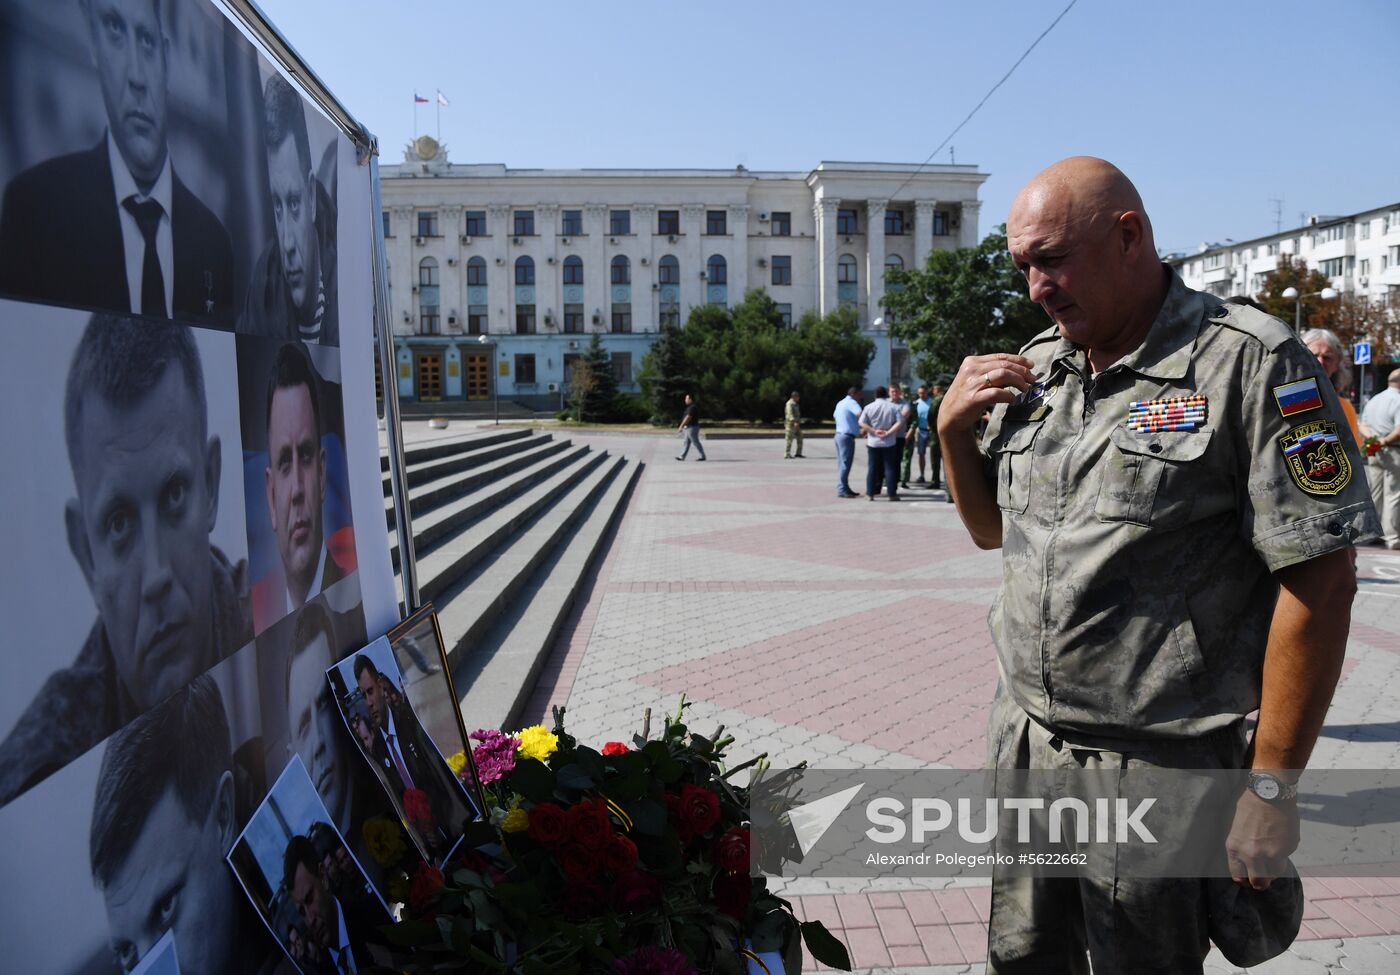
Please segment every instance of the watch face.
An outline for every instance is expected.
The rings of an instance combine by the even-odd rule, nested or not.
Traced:
[[[1279,798],[1281,791],[1280,783],[1272,776],[1257,776],[1253,779],[1252,786],[1253,791],[1262,799],[1269,801]]]

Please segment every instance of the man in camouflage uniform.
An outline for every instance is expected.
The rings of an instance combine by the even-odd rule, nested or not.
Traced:
[[[793,391],[785,405],[785,459],[792,459],[794,455],[793,450],[794,442],[796,447],[795,457],[802,458],[802,436],[800,402],[800,392]]]
[[[1015,199],[1008,221],[1009,250],[1031,293],[1056,323],[1016,354],[968,356],[940,407],[938,427],[949,482],[963,522],[979,548],[1003,548],[1004,584],[989,616],[1002,674],[988,732],[990,758],[999,769],[1159,767],[1197,769],[1253,767],[1250,787],[1239,794],[1221,862],[1240,885],[1260,892],[1284,874],[1299,833],[1291,787],[1314,745],[1340,672],[1355,584],[1347,550],[1352,539],[1375,531],[1375,515],[1334,393],[1312,356],[1276,318],[1190,290],[1157,259],[1150,222],[1131,182],[1105,161],[1077,156],[1039,174]],[[1207,908],[1207,880],[1114,877],[1111,869],[1072,877],[993,877],[988,973],[1095,972],[1200,972],[1212,936],[1229,935]],[[1259,709],[1251,756],[1243,739],[1244,716]],[[979,447],[974,430],[989,405],[996,409]]]

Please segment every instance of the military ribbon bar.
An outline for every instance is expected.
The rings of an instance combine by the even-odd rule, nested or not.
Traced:
[[[1205,423],[1208,413],[1207,399],[1204,395],[1193,394],[1186,396],[1170,397],[1152,400],[1135,401],[1130,403],[1127,427],[1134,432],[1187,431],[1198,429]]]

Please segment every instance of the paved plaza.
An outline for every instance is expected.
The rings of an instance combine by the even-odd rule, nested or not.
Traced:
[[[941,492],[910,490],[901,504],[837,499],[831,438],[808,437],[805,460],[783,460],[781,440],[707,440],[708,462],[676,462],[673,435],[569,435],[648,464],[606,554],[562,631],[525,718],[547,721],[550,704],[566,704],[570,731],[585,741],[630,740],[650,706],[655,728],[683,691],[693,703],[688,723],[706,734],[721,722],[738,737],[736,762],[765,750],[778,767],[806,760],[816,767],[979,767],[983,761],[984,715],[997,677],[985,615],[999,583],[999,554],[975,549]],[[910,973],[983,972],[989,890],[986,879],[798,881],[784,887],[804,917],[819,918],[849,945],[857,971]],[[1400,556],[1366,548],[1360,558],[1362,580],[1342,682],[1313,761],[1314,768],[1397,768],[1400,759]],[[1288,954],[1254,970],[1270,974],[1400,971],[1400,880],[1307,880],[1309,900],[1301,937]],[[864,459],[859,450],[851,485],[864,489]],[[1211,972],[1239,971],[1216,954],[1207,963]]]

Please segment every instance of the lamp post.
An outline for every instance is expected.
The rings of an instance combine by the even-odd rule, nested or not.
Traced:
[[[499,402],[497,384],[497,376],[498,370],[495,363],[494,354],[495,345],[490,340],[489,335],[483,333],[478,338],[478,343],[489,347],[488,359],[491,382],[493,413],[493,425],[499,425]]]
[[[1301,310],[1302,300],[1307,297],[1319,296],[1324,300],[1332,300],[1338,297],[1338,292],[1330,287],[1326,287],[1319,291],[1305,294],[1301,293],[1294,287],[1290,286],[1283,291],[1280,296],[1285,299],[1295,300],[1295,333],[1301,332]]]

